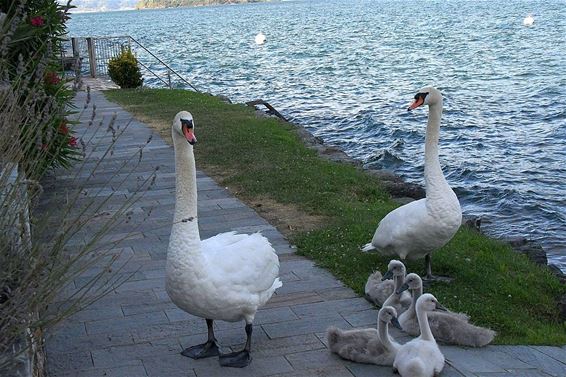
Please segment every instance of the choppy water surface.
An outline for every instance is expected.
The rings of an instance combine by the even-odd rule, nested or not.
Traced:
[[[566,269],[566,15],[565,1],[482,1],[460,0],[424,1],[354,0],[332,1],[315,0],[226,6],[73,15],[70,25],[71,36],[118,35],[129,34],[147,46],[203,90],[225,94],[238,101],[264,98],[295,121],[306,126],[314,133],[369,165],[392,170],[411,181],[422,182],[426,110],[406,113],[406,105],[420,87],[431,84],[441,89],[446,97],[441,136],[441,161],[448,179],[461,199],[465,213],[480,215],[489,221],[483,227],[492,235],[526,235],[543,243],[553,262]],[[254,45],[254,37],[260,30],[267,34],[267,44],[260,46]],[[532,12],[536,22],[530,29],[522,25],[523,17]]]

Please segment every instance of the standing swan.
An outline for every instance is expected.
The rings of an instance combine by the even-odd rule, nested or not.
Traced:
[[[455,234],[461,225],[462,215],[459,200],[445,179],[440,165],[438,149],[440,122],[443,106],[443,101],[441,93],[433,87],[424,87],[414,97],[414,101],[407,110],[410,111],[424,104],[429,106],[428,122],[426,131],[425,146],[425,165],[424,169],[426,198],[411,202],[392,211],[381,220],[371,242],[365,245],[361,250],[366,252],[376,249],[383,255],[397,255],[402,259],[416,259],[425,257],[427,279],[433,279],[431,267],[431,253],[448,243]]]
[[[368,363],[380,365],[392,365],[393,362],[400,345],[391,338],[388,331],[389,322],[399,329],[396,310],[390,306],[385,306],[378,312],[377,331],[375,328],[344,330],[333,327],[328,328],[327,333],[328,342],[330,350],[345,359],[361,363]]]
[[[398,372],[403,377],[432,377],[439,374],[444,367],[445,359],[438,346],[431,332],[427,317],[427,313],[437,309],[443,310],[443,307],[439,304],[434,296],[428,293],[423,295],[417,300],[416,309],[420,330],[420,336],[401,346],[395,358],[393,365],[394,372]]]
[[[182,355],[195,359],[219,355],[219,360],[221,366],[246,367],[251,362],[250,351],[253,320],[257,310],[268,301],[276,289],[283,286],[278,277],[279,271],[279,260],[268,240],[258,233],[250,235],[238,234],[234,232],[223,233],[201,241],[198,228],[196,171],[193,148],[196,141],[193,118],[189,112],[181,111],[175,116],[172,127],[172,134],[175,152],[176,180],[176,199],[174,219],[168,248],[166,268],[166,290],[173,303],[188,313],[206,319],[208,330],[208,339],[206,343],[190,347],[183,351]],[[220,356],[217,341],[214,336],[213,320],[222,320],[232,322],[245,320],[247,340],[243,350]]]

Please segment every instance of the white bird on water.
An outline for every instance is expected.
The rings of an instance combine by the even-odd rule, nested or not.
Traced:
[[[259,45],[260,45],[264,44],[266,40],[266,36],[261,32],[255,36],[255,43]]]
[[[523,23],[524,26],[532,26],[534,23],[534,19],[532,15],[530,13],[528,16],[524,18]]]

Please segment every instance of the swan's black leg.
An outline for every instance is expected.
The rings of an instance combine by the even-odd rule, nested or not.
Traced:
[[[426,276],[422,279],[424,285],[427,285],[433,282],[439,282],[450,283],[453,279],[453,278],[445,276],[436,276],[432,274],[431,261],[431,254],[427,254],[425,257],[425,266]]]
[[[435,277],[432,275],[431,262],[431,255],[429,254],[428,253],[425,257],[426,278],[427,280],[431,280]]]
[[[207,326],[208,330],[208,339],[206,343],[189,347],[182,351],[181,354],[184,356],[189,357],[194,359],[198,359],[216,356],[220,355],[218,346],[217,341],[214,336],[213,325],[213,320],[209,319],[206,319]]]
[[[251,338],[253,329],[253,325],[250,323],[245,326],[247,338],[244,348],[240,351],[224,354],[219,356],[219,362],[221,366],[228,367],[234,367],[241,368],[245,367],[250,364],[251,360],[250,350],[251,348]]]

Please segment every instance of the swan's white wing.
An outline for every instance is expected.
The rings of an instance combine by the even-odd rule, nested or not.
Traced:
[[[247,235],[229,233],[214,242],[206,242],[202,244],[204,254],[210,267],[209,272],[214,275],[214,279],[221,284],[228,284],[236,290],[246,289],[253,294],[265,291],[272,287],[279,274],[279,260],[268,239],[258,233]]]
[[[249,235],[245,234],[238,234],[234,231],[231,232],[221,233],[207,239],[201,241],[201,246],[204,251],[208,251],[219,250],[226,246],[245,239]]]
[[[411,249],[417,249],[426,246],[419,244],[423,236],[423,225],[430,222],[430,217],[427,211],[426,204],[426,199],[422,199],[407,204],[394,210],[384,217],[380,223],[373,237],[372,244],[381,251],[391,251],[405,258]]]

